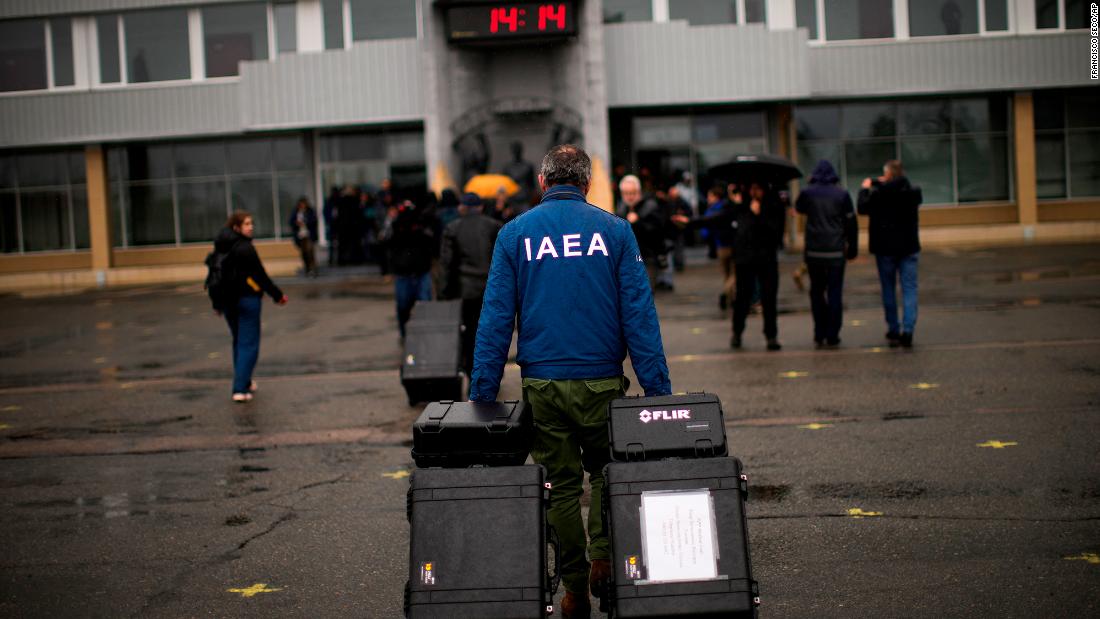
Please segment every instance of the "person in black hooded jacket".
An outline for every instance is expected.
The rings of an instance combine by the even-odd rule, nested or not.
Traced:
[[[236,298],[231,300],[223,313],[232,335],[232,347],[234,374],[232,392],[232,401],[240,403],[251,402],[256,387],[252,374],[258,359],[260,339],[262,297],[265,292],[279,305],[285,305],[289,299],[269,278],[252,243],[254,225],[252,216],[246,211],[236,211],[229,218],[225,226],[215,239],[215,252],[229,254],[227,262],[231,267],[232,278],[231,286]]]
[[[884,166],[884,175],[876,179],[864,179],[858,198],[858,213],[869,216],[869,249],[876,257],[885,316],[888,328],[886,336],[891,347],[911,347],[917,315],[918,301],[918,262],[920,249],[918,209],[922,201],[921,189],[911,185],[904,173],[900,160],[889,160]],[[896,295],[896,282],[900,274],[903,303],[903,319],[899,330]]]
[[[837,185],[839,179],[832,165],[826,160],[820,160],[813,171],[807,187],[800,192],[795,205],[796,211],[806,216],[804,256],[810,278],[810,296],[814,325],[814,341],[818,348],[839,346],[839,333],[842,323],[842,294],[846,260],[852,260],[858,255],[858,225],[851,197],[845,189]]]

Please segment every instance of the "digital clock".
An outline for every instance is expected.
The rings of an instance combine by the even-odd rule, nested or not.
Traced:
[[[576,33],[575,1],[565,2],[527,2],[466,5],[449,5],[446,14],[449,40],[462,41],[551,37],[572,35]]]

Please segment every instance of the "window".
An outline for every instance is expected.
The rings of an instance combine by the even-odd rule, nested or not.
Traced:
[[[686,20],[691,25],[766,23],[766,9],[764,0],[667,0],[669,20]],[[656,4],[661,7],[660,0]]]
[[[259,3],[245,4],[207,7],[202,9],[202,17],[206,72],[207,77],[217,77],[239,75],[239,65],[241,61],[268,59],[268,38],[266,5]]]
[[[119,48],[119,37],[118,24],[119,20],[117,15],[96,16],[96,23],[99,57],[99,83],[117,83],[121,81],[121,70]]]
[[[44,20],[35,19],[29,20],[10,20],[0,21],[0,91],[7,92],[13,91],[47,89],[46,42]]]
[[[615,23],[641,21],[653,21],[651,0],[603,0],[603,23]]]
[[[668,4],[669,10],[669,19],[674,20],[687,20],[690,25],[698,25],[732,23],[737,23],[737,0],[669,0]]]
[[[921,187],[927,204],[941,204],[1008,200],[1010,196],[1008,118],[1007,97],[997,96],[949,99],[918,99],[895,102],[854,103],[800,106],[795,111],[799,161],[803,168],[810,169],[820,159],[827,159],[836,167],[847,189],[855,195],[863,178],[880,175],[884,161],[900,158],[912,181]]]
[[[55,87],[75,85],[72,29],[71,18],[56,18],[50,20],[50,28],[52,47],[53,75]]]
[[[119,223],[116,242],[121,247],[146,245],[209,242],[223,225],[233,209],[245,209],[253,214],[256,227],[255,238],[283,238],[283,223],[299,196],[310,194],[305,140],[300,134],[284,136],[153,144],[136,144],[113,148],[108,151],[109,190],[113,215]]]
[[[910,35],[915,37],[922,36],[936,36],[966,34],[976,34],[978,30],[978,0],[933,0],[922,2],[909,2],[908,8]]]
[[[1009,26],[1007,0],[983,0],[985,7],[985,31],[1007,31]]]
[[[84,167],[84,154],[82,150],[36,151],[0,155],[0,252],[7,253],[85,249],[89,247],[88,219]]]
[[[187,79],[191,78],[187,11],[183,9],[164,9],[123,14],[128,76],[128,83]]]
[[[322,0],[322,4],[324,35],[324,43],[325,49],[344,49],[344,35],[343,0]]]
[[[640,176],[647,191],[679,182],[685,172],[700,180],[698,188],[709,188],[710,179],[705,174],[710,167],[730,161],[736,154],[767,152],[767,127],[766,116],[761,110],[747,111],[742,110],[673,115],[632,115],[627,112],[612,114],[612,123],[621,126],[629,138],[620,146],[622,159],[615,161],[625,169]]]
[[[796,27],[808,29],[810,41],[818,38],[817,15],[817,4],[816,0],[796,0],[795,8],[796,12]]]
[[[350,0],[352,28],[352,38],[356,41],[364,40],[417,37],[415,0]]]
[[[277,53],[285,53],[297,51],[297,21],[296,17],[297,8],[295,2],[280,2],[273,5],[277,47]]]
[[[1057,29],[1062,27],[1060,9],[1064,14],[1064,29],[1080,29],[1089,27],[1090,21],[1090,3],[1080,0],[1035,0],[1035,10],[1036,28],[1041,29]]]
[[[1036,93],[1034,97],[1034,112],[1036,151],[1037,193],[1039,198],[1057,199],[1100,196],[1100,142],[1100,122],[1094,112],[1100,104],[1100,91],[1089,90],[1052,91]]]
[[[745,23],[766,23],[766,7],[765,0],[744,0],[745,14]]]
[[[425,196],[427,189],[424,136],[421,130],[398,129],[389,131],[381,131],[322,134],[319,144],[321,164],[320,169],[322,184],[326,192],[349,185],[378,187],[385,178],[391,179],[397,194],[418,203]],[[280,191],[289,196],[293,193],[280,187]]]
[[[843,40],[886,38],[894,37],[893,20],[893,0],[831,0],[824,3],[826,30],[826,39],[831,40]]]

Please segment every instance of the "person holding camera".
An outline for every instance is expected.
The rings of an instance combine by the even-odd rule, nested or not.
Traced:
[[[891,347],[911,347],[918,309],[918,264],[920,251],[918,210],[922,200],[921,188],[912,185],[905,176],[901,161],[890,160],[885,163],[882,177],[863,179],[857,205],[859,214],[869,216],[869,250],[875,256],[880,280],[882,300],[888,330],[886,336]],[[899,275],[903,300],[902,321],[899,326],[896,296],[896,287]]]

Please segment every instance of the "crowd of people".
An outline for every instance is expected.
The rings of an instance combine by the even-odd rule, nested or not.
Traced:
[[[843,286],[846,263],[858,257],[858,213],[869,216],[869,245],[878,269],[889,346],[911,347],[917,316],[917,269],[920,248],[918,226],[920,189],[910,184],[899,161],[887,161],[881,177],[864,179],[855,206],[831,162],[819,161],[792,206],[784,183],[770,182],[764,178],[711,186],[701,201],[687,173],[678,177],[678,183],[656,187],[636,175],[623,173],[617,180],[615,214],[630,226],[651,293],[674,290],[674,274],[684,268],[684,247],[701,239],[721,268],[717,302],[722,310],[732,306],[731,348],[742,349],[748,316],[759,307],[767,351],[779,351],[777,299],[780,279],[778,253],[783,249],[788,212],[804,215],[804,263],[794,275],[801,290],[801,274],[808,274],[815,348],[838,348],[843,320]],[[461,299],[464,330],[463,363],[468,374],[473,372],[474,344],[496,240],[501,227],[544,198],[539,187],[519,201],[500,191],[490,199],[449,189],[418,202],[399,197],[388,178],[378,187],[350,185],[332,190],[322,209],[331,266],[375,261],[393,282],[398,327],[402,338],[415,302],[434,299]],[[239,343],[247,358],[234,385],[234,399],[247,400],[251,391],[251,367],[255,365],[252,326],[238,330],[239,323],[248,325],[260,293],[253,285],[242,296],[248,308],[231,308],[227,314],[234,337],[235,362]],[[287,222],[303,260],[303,275],[316,276],[319,217],[306,197],[301,197]],[[275,300],[286,300],[270,283],[257,259],[249,259],[254,278]],[[222,236],[251,241],[242,224],[247,214],[235,214]],[[900,279],[902,300],[899,320],[897,287]]]

